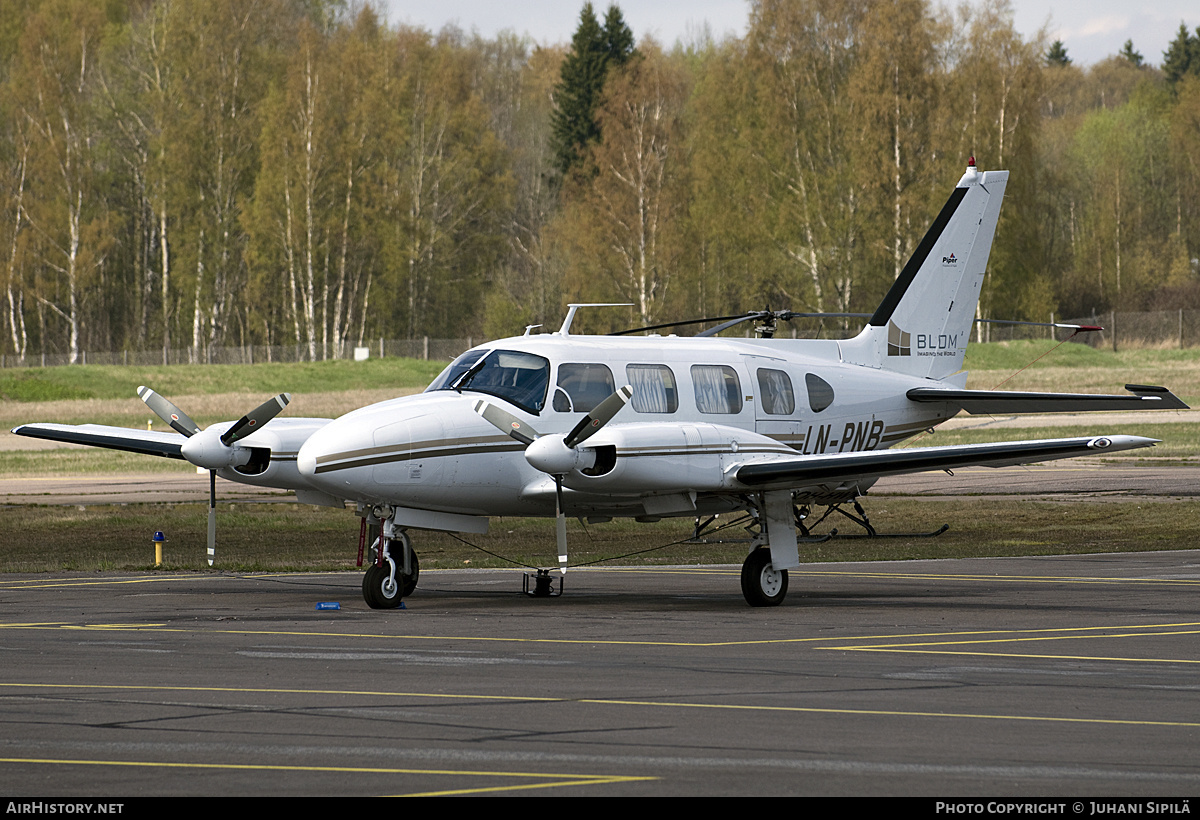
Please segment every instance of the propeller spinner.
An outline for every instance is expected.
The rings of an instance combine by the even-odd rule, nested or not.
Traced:
[[[556,492],[556,531],[560,571],[565,575],[568,557],[565,514],[563,507],[563,478],[580,464],[581,454],[577,447],[601,429],[628,403],[632,396],[632,386],[625,385],[603,400],[568,433],[541,435],[508,411],[482,400],[476,402],[475,411],[499,430],[526,445],[525,456],[530,465],[554,477]]]

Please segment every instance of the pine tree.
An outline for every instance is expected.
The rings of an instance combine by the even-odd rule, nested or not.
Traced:
[[[1131,40],[1126,40],[1121,50],[1117,55],[1123,58],[1135,67],[1141,67],[1144,62],[1144,56],[1139,52],[1135,51]]]
[[[1066,48],[1064,44],[1061,40],[1056,40],[1050,47],[1047,52],[1045,59],[1048,66],[1066,66],[1071,64],[1072,60],[1068,57]]]
[[[1170,44],[1168,50],[1164,52],[1163,71],[1172,87],[1186,74],[1200,74],[1200,29],[1196,38],[1191,37],[1185,24],[1181,22],[1177,36]]]
[[[571,50],[563,63],[560,81],[555,90],[556,110],[552,119],[557,169],[565,176],[583,158],[586,146],[599,140],[600,130],[595,119],[595,113],[600,103],[606,74],[610,64],[624,64],[634,52],[634,38],[616,5],[609,6],[603,29],[596,18],[592,4],[588,2],[583,7],[579,25],[572,39]]]
[[[611,4],[605,16],[604,36],[608,62],[620,65],[625,64],[634,53],[635,42],[633,33],[625,23],[619,7]]]

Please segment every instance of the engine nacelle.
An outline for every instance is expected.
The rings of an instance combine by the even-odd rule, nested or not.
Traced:
[[[297,455],[300,448],[311,435],[329,423],[329,419],[309,418],[277,418],[227,449],[237,455],[219,472],[224,478],[246,484],[300,490],[312,489],[314,484],[300,474],[297,468]],[[184,442],[184,447],[214,429],[219,433],[229,425],[214,425]]]
[[[731,488],[735,483],[725,475],[730,466],[796,453],[793,449],[770,438],[748,430],[712,424],[675,424],[648,423],[610,426],[597,433],[579,450],[595,450],[595,463],[567,473],[563,486],[583,492],[638,493],[676,490],[682,486],[700,492]]]

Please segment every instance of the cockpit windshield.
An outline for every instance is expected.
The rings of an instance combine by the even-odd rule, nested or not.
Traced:
[[[481,359],[482,351],[471,351],[458,358],[430,385],[426,392],[450,389],[461,391],[467,390],[493,395],[508,401],[531,413],[538,414],[544,408],[550,372],[549,361],[542,357],[517,351],[493,350]]]
[[[463,353],[441,372],[429,385],[424,392],[430,392],[438,390],[447,389],[479,360],[486,351],[475,349]]]

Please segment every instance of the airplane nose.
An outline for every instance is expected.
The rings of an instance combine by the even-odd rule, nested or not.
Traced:
[[[363,432],[364,426],[346,418],[334,421],[317,431],[304,442],[297,454],[297,471],[313,487],[336,494],[346,489],[345,471],[329,469],[340,460],[369,446],[369,437],[364,439]]]
[[[405,498],[414,503],[421,497],[435,498],[444,472],[456,442],[446,441],[445,417],[457,412],[469,422],[482,427],[484,423],[470,409],[469,401],[455,394],[450,397],[406,397],[359,410],[331,422],[310,436],[297,452],[297,471],[311,487],[338,497],[361,500]]]

